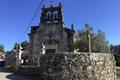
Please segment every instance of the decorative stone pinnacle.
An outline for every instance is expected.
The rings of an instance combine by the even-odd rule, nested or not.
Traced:
[[[51,6],[52,8],[53,6],[53,0],[50,0]]]
[[[61,1],[59,4],[59,7],[62,7]]]
[[[71,29],[74,30],[74,24],[72,22],[71,27]]]
[[[45,8],[45,4],[43,4],[43,8]]]

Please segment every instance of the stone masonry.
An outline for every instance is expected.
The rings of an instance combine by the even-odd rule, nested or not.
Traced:
[[[43,6],[40,19],[40,23],[36,26],[32,26],[31,28],[31,32],[29,33],[30,45],[29,54],[30,52],[29,57],[29,61],[31,65],[38,66],[39,64],[38,65],[39,58],[41,54],[45,54],[46,52],[46,54],[62,52],[73,52],[74,50],[75,35],[74,25],[71,25],[71,28],[66,27],[64,24],[62,9],[62,6],[60,2],[59,6],[54,6],[46,7],[44,4]]]
[[[91,53],[93,54],[86,53],[82,53],[78,54],[72,53],[74,54],[45,54],[41,56],[40,63],[40,70],[39,74],[40,76],[39,80],[116,80],[116,75],[115,62],[114,58],[111,54],[99,53]]]

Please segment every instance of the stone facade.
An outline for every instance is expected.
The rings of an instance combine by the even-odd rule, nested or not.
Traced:
[[[14,50],[10,51],[9,53],[7,53],[5,61],[6,62],[6,66],[8,66],[8,65],[12,67],[15,67],[16,65],[16,52]]]
[[[17,71],[16,73],[21,75],[28,76],[38,76],[39,68],[38,67],[30,66],[20,66]],[[34,78],[34,80],[35,80],[35,79]]]
[[[8,66],[16,68],[16,69],[22,65],[27,65],[28,61],[28,59],[29,51],[27,50],[23,50],[23,46],[22,48],[21,44],[16,44],[15,48],[6,54],[6,56],[5,63],[6,61],[6,66]]]
[[[2,52],[0,52],[0,66],[4,66],[5,64],[6,53]]]
[[[30,54],[29,58],[30,62],[33,62],[33,64],[37,64],[39,60],[40,55],[44,53],[51,54],[49,53],[65,52],[73,52],[74,50],[74,46],[73,42],[74,44],[75,31],[72,24],[71,29],[64,27],[64,24],[62,12],[62,7],[60,3],[59,6],[55,7],[52,6],[52,5],[49,7],[45,7],[45,5],[43,5],[40,21],[40,24],[38,26],[34,26],[31,28],[31,32],[29,33],[30,45]]]
[[[0,53],[0,59],[5,59],[5,54],[7,53],[1,52]]]
[[[116,80],[116,73],[115,62],[114,57],[110,54],[97,53],[93,53],[89,54],[90,53],[84,53],[78,54],[72,53],[74,54],[57,54],[47,55],[45,54],[41,56],[40,63],[41,67],[40,65],[40,76],[39,80]]]

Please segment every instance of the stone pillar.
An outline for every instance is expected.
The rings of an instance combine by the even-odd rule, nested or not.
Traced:
[[[41,64],[40,67],[39,76],[40,76],[39,80],[116,80],[116,69],[114,56],[110,54],[100,53],[90,53],[92,54],[87,53],[83,54],[85,53],[78,54],[72,53],[74,54],[49,54],[51,55],[47,54],[41,55],[40,64]]]
[[[22,52],[21,48],[22,50],[21,44],[18,44],[17,47],[16,52],[17,50],[16,55],[16,71],[18,69],[21,64],[21,61],[22,57],[21,59]]]
[[[42,54],[45,54],[46,52],[45,46],[42,42]]]

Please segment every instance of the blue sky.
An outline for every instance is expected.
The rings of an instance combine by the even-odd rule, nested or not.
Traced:
[[[54,5],[58,5],[59,2],[62,2],[63,8],[63,12],[65,24],[68,28],[71,24],[72,23],[74,23],[75,27],[75,29],[81,29],[85,26],[83,25],[87,23],[89,24],[96,30],[100,29],[101,30],[106,33],[106,38],[109,42],[111,44],[120,44],[120,35],[119,37],[120,31],[120,0],[55,0],[54,3]],[[38,6],[41,1],[42,0],[0,0],[0,43],[5,45],[5,50],[11,50],[16,42],[19,42],[20,36],[22,35]],[[36,25],[39,23],[40,19],[41,10],[40,9],[32,24],[30,25]],[[26,35],[30,32],[30,28],[29,28],[20,42],[26,40],[28,40],[28,35]],[[50,0],[46,0],[44,3],[48,6],[50,5]]]

